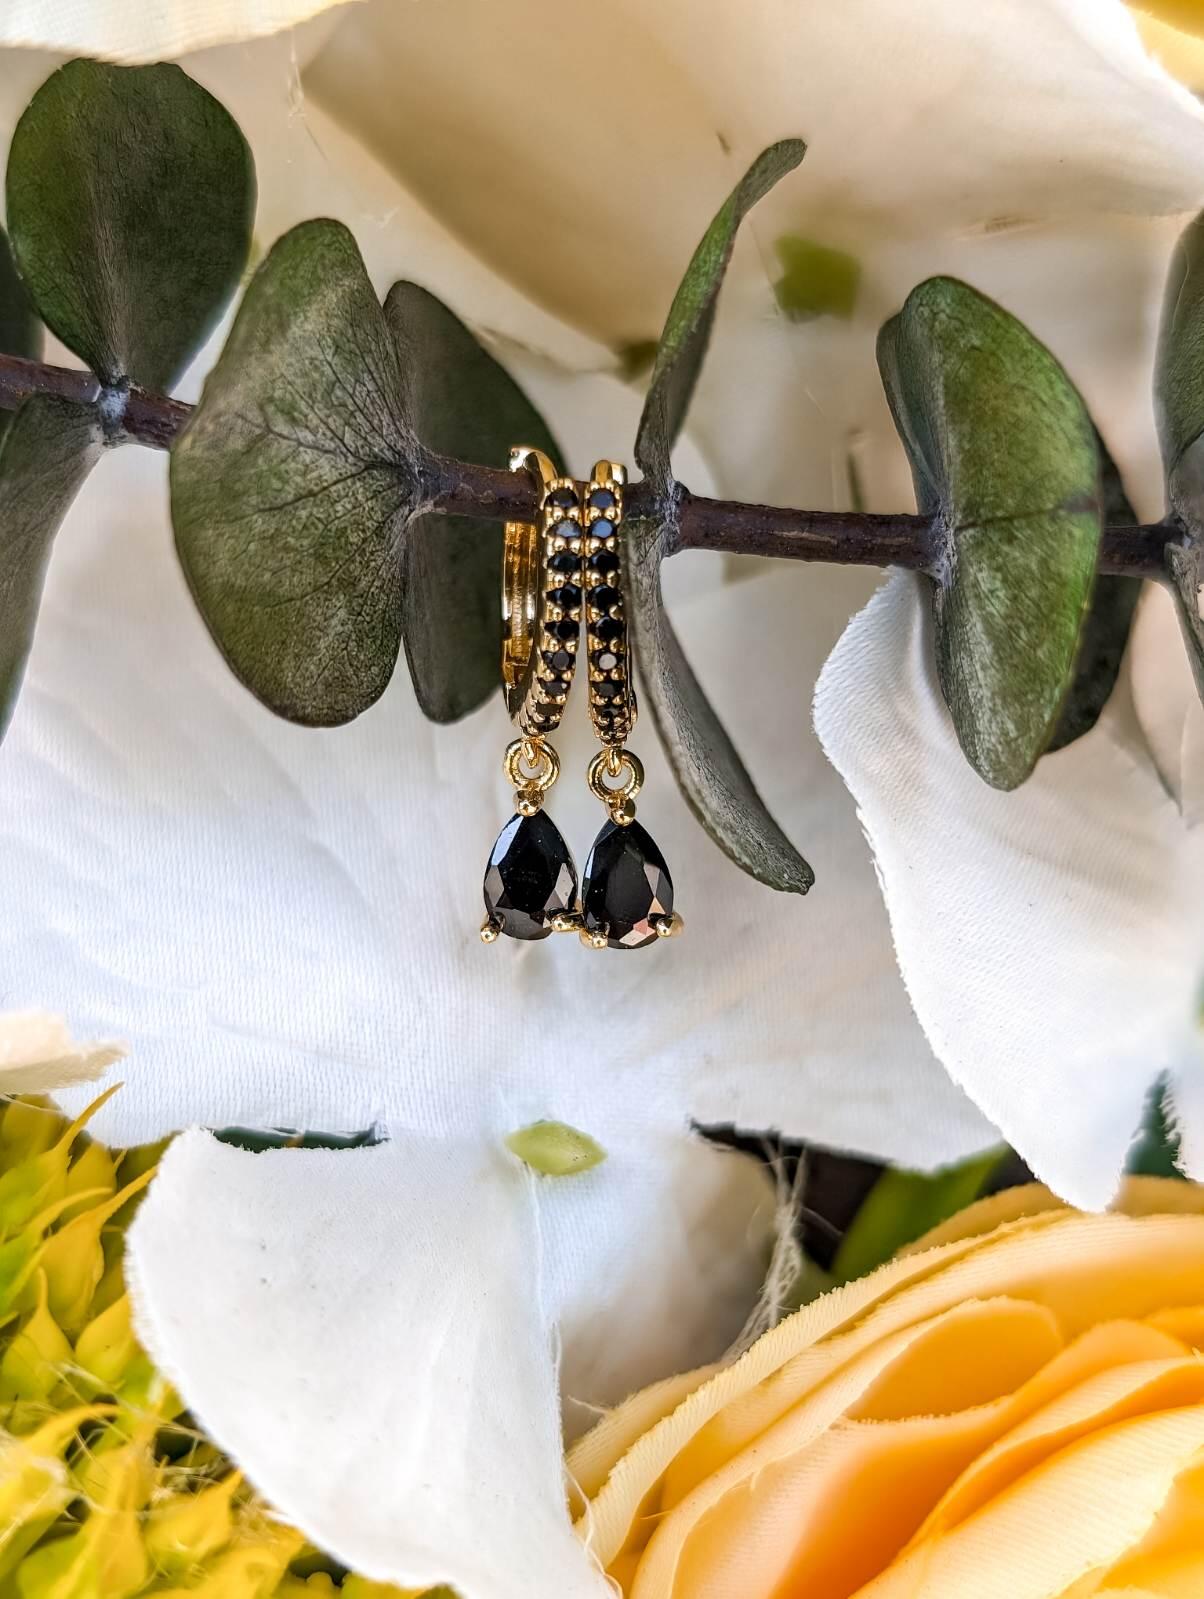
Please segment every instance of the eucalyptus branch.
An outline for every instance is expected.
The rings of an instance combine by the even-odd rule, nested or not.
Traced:
[[[890,566],[933,572],[939,547],[930,518],[905,513],[816,512],[695,496],[683,487],[678,492],[668,555],[689,549],[839,564]],[[51,394],[83,404],[98,404],[113,442],[130,441],[166,451],[192,414],[192,406],[139,388],[106,389],[92,373],[0,354],[0,409],[15,409],[32,394]],[[490,520],[534,520],[537,509],[535,490],[525,477],[506,470],[434,456],[428,459],[425,486],[431,510]],[[1164,578],[1164,548],[1182,539],[1176,522],[1106,528],[1101,543],[1100,570],[1109,574]],[[654,489],[644,480],[627,488],[627,515],[637,517],[659,513]]]

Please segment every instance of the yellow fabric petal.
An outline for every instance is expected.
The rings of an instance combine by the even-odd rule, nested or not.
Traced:
[[[1146,1534],[1165,1503],[1177,1475],[1204,1451],[1204,1405],[1141,1418],[1093,1435],[1060,1452],[937,1541],[924,1541],[857,1592],[857,1599],[948,1599],[954,1595],[973,1595],[975,1599],[1061,1599],[1067,1587],[1095,1569],[1111,1565]]]
[[[833,1383],[841,1370],[884,1339],[973,1299],[1006,1296],[1029,1299],[1049,1309],[1070,1339],[1100,1320],[1141,1318],[1165,1307],[1198,1303],[1204,1283],[1204,1221],[1197,1215],[1156,1216],[1139,1223],[1121,1215],[1081,1216],[1056,1211],[1012,1225],[985,1239],[958,1240],[901,1260],[804,1308],[752,1347],[740,1360],[700,1387],[638,1441],[616,1465],[578,1529],[607,1567],[624,1546],[647,1494],[672,1467],[680,1482],[696,1482],[713,1461],[731,1459],[821,1384]]]
[[[721,1470],[701,1482],[652,1532],[633,1591],[635,1599],[692,1599],[738,1591],[747,1599],[799,1592],[811,1599],[841,1599],[886,1566],[910,1539],[945,1530],[976,1506],[972,1494],[956,1499],[959,1488],[987,1461],[983,1499],[1086,1431],[1150,1410],[1204,1400],[1204,1369],[1173,1339],[1137,1323],[1117,1323],[1090,1331],[1064,1352],[1050,1313],[1011,1300],[957,1308],[896,1344],[886,1371],[901,1376],[924,1355],[1000,1371],[1000,1390],[1025,1365],[1032,1374],[1012,1391],[956,1414],[924,1415],[874,1422],[847,1419],[874,1409],[872,1405],[851,1406],[816,1436],[815,1412],[843,1390],[843,1383],[827,1384]],[[927,1512],[943,1496],[948,1509],[939,1521]],[[671,1508],[668,1488],[661,1508]]]

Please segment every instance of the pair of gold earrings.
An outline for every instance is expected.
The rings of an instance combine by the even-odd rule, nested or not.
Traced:
[[[643,764],[625,745],[637,716],[623,607],[621,540],[625,470],[614,461],[597,462],[588,485],[557,475],[550,459],[538,449],[520,447],[511,451],[510,469],[532,473],[540,490],[539,523],[506,523],[502,583],[503,628],[502,679],[507,710],[520,735],[507,747],[503,768],[516,793],[515,813],[496,839],[484,877],[485,918],[480,937],[490,943],[502,935],[533,941],[555,932],[575,932],[592,948],[636,949],[681,931],[682,920],[673,910],[673,883],[661,851],[635,817],[635,797],[643,784]],[[590,850],[579,891],[577,870],[564,836],[543,810],[544,798],[559,776],[560,760],[549,739],[559,725],[574,675],[584,625],[591,723],[603,747],[588,765],[587,784],[609,813]]]

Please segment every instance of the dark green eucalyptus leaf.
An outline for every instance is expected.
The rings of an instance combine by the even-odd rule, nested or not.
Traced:
[[[33,309],[24,285],[17,271],[7,234],[0,228],[0,351],[26,359],[38,360],[42,350],[42,325]]]
[[[0,352],[26,359],[39,359],[42,348],[42,325],[34,312],[16,268],[7,234],[0,228]],[[12,422],[12,413],[0,410],[0,441]]]
[[[1204,502],[1200,499],[1204,481],[1204,260],[1204,212],[1182,234],[1171,261],[1161,320],[1155,378],[1155,399],[1164,467],[1171,504],[1193,527],[1204,523]]]
[[[934,596],[937,666],[962,749],[977,772],[997,789],[1013,789],[1026,779],[1049,744],[1070,687],[1096,569],[1102,524],[1101,466],[1094,428],[1076,389],[1052,354],[1013,316],[962,282],[938,277],[921,284],[880,334],[877,357],[894,418],[910,460],[919,507],[934,519],[944,550]]]
[[[95,410],[56,397],[39,395],[26,400],[16,413],[0,447],[0,502],[4,507],[0,526],[0,736],[6,728],[14,708],[31,643],[47,565],[54,537],[75,495],[103,449],[102,432]]]
[[[501,641],[500,595],[503,530],[497,522],[427,513],[415,516],[407,528],[402,555],[402,625],[408,664],[420,707],[435,722],[451,722],[472,711],[499,687]],[[545,423],[513,379],[448,308],[426,290],[410,282],[398,282],[390,291],[383,310],[396,342],[406,388],[405,407],[425,447],[437,454],[483,465],[505,465],[511,445],[530,443],[559,461],[561,454]]]
[[[1201,213],[1182,235],[1171,264],[1163,312],[1155,380],[1155,391],[1168,498],[1187,535],[1185,543],[1167,543],[1166,563],[1199,694],[1204,698],[1204,625],[1200,610],[1200,590],[1204,580],[1204,217]]]
[[[684,798],[710,837],[738,866],[762,882],[778,890],[805,893],[814,884],[814,873],[774,820],[692,670],[663,607],[659,571],[664,528],[657,524],[633,519],[625,523],[625,574],[628,620],[646,703],[650,707],[662,744]]]
[[[1089,608],[1081,633],[1073,680],[1048,747],[1050,753],[1069,744],[1093,728],[1115,685],[1142,585],[1141,579],[1117,575],[1097,574]],[[1100,453],[1105,527],[1131,526],[1139,520],[1126,494],[1120,473],[1097,430],[1097,445]]]
[[[149,389],[168,389],[209,333],[239,281],[250,244],[255,192],[252,158],[242,134],[223,106],[175,65],[127,67],[75,59],[54,72],[30,102],[13,135],[7,173],[7,215],[18,265],[37,310],[50,328],[110,386],[129,381]]]
[[[661,514],[655,519],[627,522],[625,560],[628,621],[644,694],[682,794],[709,835],[737,865],[771,887],[804,894],[814,883],[814,873],[773,819],[691,669],[662,606],[659,566],[671,540],[675,490],[670,461],[671,448],[684,420],[707,349],[718,297],[740,224],[749,209],[804,158],[805,144],[794,138],[773,145],[761,154],[721,207],[698,245],[672,303],[657,351],[635,444],[635,460],[658,493]]]
[[[401,545],[406,521],[418,505],[418,443],[403,411],[403,382],[398,350],[352,236],[342,224],[322,219],[299,224],[278,241],[252,279],[223,352],[208,378],[193,419],[172,450],[172,512],[180,558],[201,612],[233,671],[258,698],[283,717],[312,726],[350,721],[380,697],[394,669],[401,640]]]
[[[1201,598],[1204,587],[1204,547],[1196,540],[1182,545],[1168,544],[1165,557],[1182,629],[1199,695],[1204,701],[1204,618],[1201,614]]]
[[[768,148],[759,156],[723,204],[698,245],[675,296],[659,344],[635,445],[635,460],[648,479],[664,492],[671,488],[670,451],[685,417],[706,352],[719,294],[740,224],[747,213],[777,182],[801,163],[807,147],[800,139],[786,139]]]

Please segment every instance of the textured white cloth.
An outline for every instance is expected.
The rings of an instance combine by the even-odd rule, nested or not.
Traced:
[[[1091,734],[1040,762],[1033,777],[1014,793],[1002,794],[983,783],[965,762],[937,683],[928,599],[918,578],[896,574],[850,625],[819,680],[814,719],[824,747],[852,790],[876,857],[901,967],[917,1014],[941,1060],[1046,1183],[1074,1204],[1099,1209],[1110,1200],[1156,1079],[1169,1076],[1189,1174],[1204,1177],[1204,1042],[1199,1009],[1204,966],[1204,837],[1199,802],[1204,777],[1204,721],[1168,597],[1153,589],[1142,602],[1128,652],[1128,672]]]

